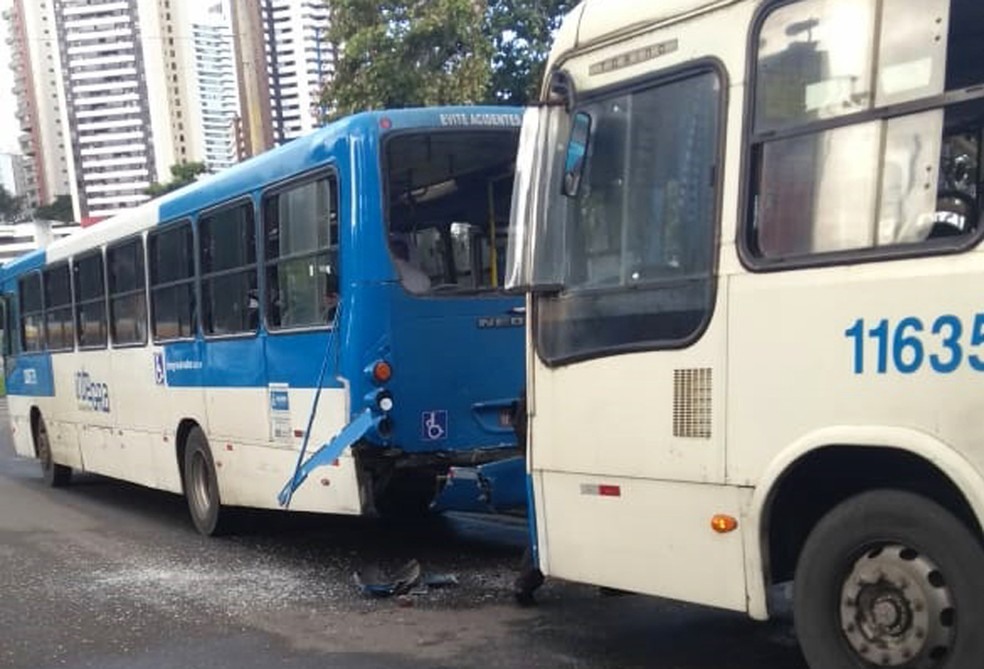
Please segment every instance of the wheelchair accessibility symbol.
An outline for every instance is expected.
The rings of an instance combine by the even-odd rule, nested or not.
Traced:
[[[448,414],[446,410],[422,411],[422,430],[421,437],[423,441],[438,441],[447,438],[448,424]]]
[[[155,381],[157,385],[164,385],[166,381],[164,358],[163,353],[155,352],[154,355],[154,363]]]

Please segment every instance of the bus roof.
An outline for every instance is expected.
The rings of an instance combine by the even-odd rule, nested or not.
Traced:
[[[35,251],[3,265],[2,276],[9,277],[44,266],[46,259],[62,259],[168,221],[187,216],[201,210],[247,194],[259,188],[294,176],[325,162],[331,154],[329,150],[340,139],[354,135],[364,135],[378,127],[386,120],[386,129],[390,131],[416,128],[441,127],[473,128],[478,127],[519,127],[521,110],[517,108],[490,106],[454,106],[365,112],[341,119],[271,150],[108,219],[49,245],[46,250]]]
[[[677,18],[715,6],[725,6],[737,0],[662,0],[647,2],[636,0],[583,0],[565,19],[564,23],[556,38],[553,53],[557,54],[621,33]]]

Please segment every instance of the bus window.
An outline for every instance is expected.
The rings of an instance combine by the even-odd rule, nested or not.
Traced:
[[[201,283],[203,329],[207,335],[224,335],[256,331],[259,319],[257,292],[258,278],[256,263],[256,237],[252,203],[246,203],[203,216],[199,220]]]
[[[713,259],[717,203],[716,165],[718,161],[720,80],[716,72],[700,70],[689,76],[631,92],[622,92],[585,102],[575,113],[583,127],[575,138],[584,148],[577,188],[566,188],[572,196],[564,196],[569,150],[558,151],[550,191],[559,198],[552,206],[546,239],[537,244],[544,249],[542,275],[563,291],[540,300],[537,318],[538,352],[551,364],[631,347],[657,347],[679,344],[698,333],[711,312],[713,289]]]
[[[266,256],[267,325],[272,329],[324,326],[332,323],[337,305],[338,275],[338,238],[337,189],[334,177],[324,177],[265,196],[263,206],[263,220]]]
[[[33,272],[18,281],[20,314],[20,330],[21,350],[25,352],[34,352],[43,350],[44,346],[43,333],[43,308],[40,272]]]
[[[150,267],[152,329],[154,341],[159,341],[193,337],[197,330],[197,315],[194,279],[195,275],[193,233],[190,222],[182,222],[148,236]]]
[[[75,295],[77,303],[77,315],[76,328],[78,335],[78,344],[80,349],[104,348],[107,343],[107,325],[103,260],[102,253],[97,251],[75,259],[73,267],[75,280]]]
[[[837,252],[871,252],[882,247],[901,249],[952,237],[967,237],[979,229],[981,216],[981,139],[984,126],[984,104],[979,95],[949,96],[945,102],[941,94],[984,82],[980,41],[968,26],[980,25],[981,9],[975,0],[899,0],[891,3],[806,0],[782,6],[767,16],[760,31],[755,90],[751,229],[747,240],[753,255],[766,260],[787,260]],[[931,28],[939,32],[935,39],[922,39],[921,26],[948,26],[949,29]],[[908,102],[906,115],[891,106]]]
[[[418,294],[437,294],[449,292],[470,292],[499,288],[504,269],[506,236],[518,133],[515,128],[491,131],[445,131],[440,133],[396,135],[386,143],[389,201],[389,244],[397,274],[407,291]]]
[[[115,345],[144,345],[147,340],[147,320],[144,263],[143,240],[138,238],[110,248],[106,251],[110,297],[110,315],[112,338]]]
[[[67,262],[43,271],[43,280],[45,300],[45,325],[47,348],[52,351],[65,351],[73,349],[75,340],[72,310],[72,295],[69,268]]]

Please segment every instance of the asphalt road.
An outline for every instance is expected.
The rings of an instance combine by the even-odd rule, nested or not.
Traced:
[[[521,526],[466,518],[408,526],[355,519],[263,513],[243,514],[239,533],[219,539],[203,539],[192,530],[182,498],[96,477],[83,475],[68,489],[52,490],[43,486],[36,462],[13,457],[2,404],[0,407],[0,599],[0,667],[7,669],[155,669],[164,668],[307,669],[524,667],[595,669],[805,669],[787,623],[755,624],[742,616],[636,596],[604,597],[591,587],[553,582],[543,588],[538,607],[524,610],[513,605],[508,589],[524,538]],[[428,574],[456,574],[460,585],[410,596],[402,600],[365,598],[354,585],[352,573],[373,566],[393,570],[414,557]]]

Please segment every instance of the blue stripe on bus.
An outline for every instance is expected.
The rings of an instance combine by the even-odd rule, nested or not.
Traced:
[[[7,358],[5,371],[6,379],[6,388],[8,395],[39,397],[51,397],[55,395],[51,356],[51,353],[27,353],[14,357]]]
[[[167,385],[173,387],[198,388],[254,388],[265,387],[271,383],[285,383],[294,388],[314,388],[317,383],[318,371],[327,346],[328,332],[314,332],[274,335],[262,334],[254,337],[224,340],[176,342],[164,345],[164,362]],[[323,387],[342,387],[333,372]]]

